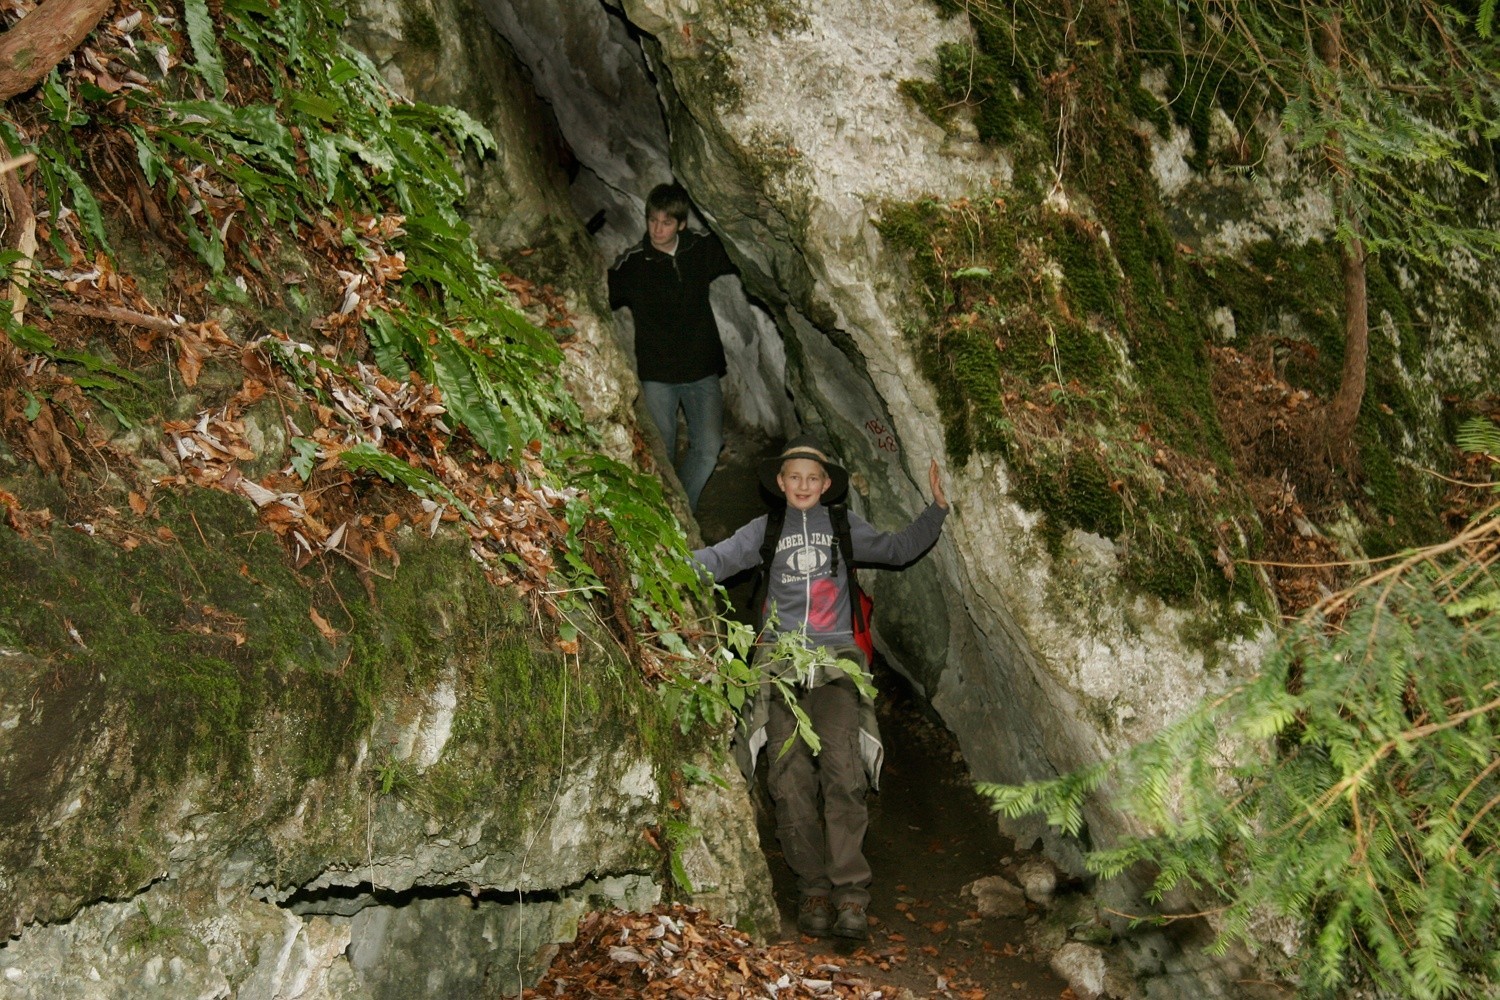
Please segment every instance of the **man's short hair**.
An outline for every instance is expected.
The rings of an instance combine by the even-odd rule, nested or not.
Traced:
[[[652,189],[646,200],[645,211],[648,221],[652,214],[659,212],[666,213],[681,222],[686,222],[690,207],[690,202],[686,191],[681,185],[674,183],[661,184]]]

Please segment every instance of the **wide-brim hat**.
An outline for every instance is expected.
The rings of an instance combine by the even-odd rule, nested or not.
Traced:
[[[842,499],[847,492],[849,477],[847,471],[830,458],[820,441],[811,435],[800,435],[789,440],[779,454],[762,460],[759,473],[761,485],[774,496],[783,496],[782,491],[776,480],[784,462],[793,459],[810,459],[821,464],[831,479],[831,485],[823,496],[823,503],[835,503]]]

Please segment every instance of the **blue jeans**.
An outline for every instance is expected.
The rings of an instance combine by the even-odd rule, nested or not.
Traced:
[[[680,406],[685,416],[689,441],[686,455],[676,469],[691,508],[695,513],[702,489],[712,474],[723,446],[723,398],[719,376],[710,376],[694,382],[680,384],[642,381],[642,389],[648,409],[663,438],[669,460],[676,461],[677,414]]]

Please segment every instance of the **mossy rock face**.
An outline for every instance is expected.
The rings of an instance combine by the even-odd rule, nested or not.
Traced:
[[[515,596],[488,583],[460,539],[406,538],[399,568],[373,583],[373,603],[351,569],[333,563],[299,573],[244,499],[195,488],[155,494],[140,543],[131,548],[57,524],[24,537],[0,526],[0,557],[10,569],[0,586],[6,668],[0,682],[0,750],[7,794],[0,803],[0,882],[6,890],[5,928],[65,919],[95,899],[127,899],[163,875],[209,877],[236,843],[234,869],[250,885],[358,884],[372,851],[380,880],[398,889],[464,868],[475,883],[508,885],[527,864],[537,885],[570,884],[587,871],[657,872],[665,862],[635,831],[659,823],[672,762],[702,751],[662,718],[661,705],[621,658],[566,656],[553,648]],[[551,847],[523,860],[521,848],[547,820],[546,802],[576,779],[587,779],[566,834],[549,832]],[[17,495],[46,496],[44,480],[2,484]]]
[[[1244,574],[1234,580],[1220,569],[1227,552],[1244,556],[1243,542],[1224,525],[1253,519],[1249,502],[1233,487],[1233,470],[1210,391],[1207,310],[1200,309],[1195,275],[1179,259],[1133,145],[1107,141],[1092,166],[1099,217],[1046,204],[1040,196],[1011,192],[1004,197],[885,205],[878,227],[888,244],[902,252],[917,283],[910,338],[942,408],[948,452],[958,462],[986,453],[1001,455],[1015,472],[1012,494],[1027,510],[1041,513],[1040,530],[1054,559],[1067,532],[1083,530],[1118,543],[1123,578],[1131,587],[1181,608],[1208,601],[1233,636],[1255,628],[1237,608],[1268,604]]]
[[[1443,422],[1451,407],[1441,397],[1461,398],[1464,386],[1436,384],[1430,379],[1424,353],[1430,338],[1420,330],[1411,304],[1392,278],[1388,263],[1372,257],[1367,268],[1369,355],[1365,396],[1356,431],[1357,461],[1349,475],[1358,482],[1357,508],[1366,525],[1362,543],[1372,556],[1438,540],[1445,531],[1437,515],[1441,502],[1439,481],[1420,472],[1418,466],[1441,466],[1447,445]],[[1319,240],[1299,245],[1262,241],[1248,246],[1240,256],[1207,258],[1195,263],[1196,293],[1206,308],[1222,304],[1232,312],[1237,340],[1245,350],[1271,355],[1276,372],[1290,385],[1326,399],[1336,391],[1345,353],[1339,247]]]
[[[1206,250],[1215,231],[1274,228],[1258,215],[1271,200],[1306,202],[1284,149],[1275,164],[1262,163],[1266,111],[1277,110],[1279,98],[1253,90],[1224,54],[1189,60],[1141,45],[1140,39],[1206,30],[1158,3],[1118,11],[1093,6],[1066,20],[1013,23],[1007,11],[938,6],[968,18],[969,42],[939,46],[929,79],[905,80],[900,90],[951,133],[966,115],[980,142],[1002,145],[1016,157],[1015,184],[951,200],[883,204],[877,228],[911,271],[907,332],[940,405],[949,455],[961,463],[980,453],[999,454],[1015,472],[1013,497],[1037,513],[1050,552],[1071,529],[1117,541],[1128,585],[1179,608],[1207,599],[1233,620],[1241,606],[1268,607],[1254,582],[1225,569],[1227,562],[1255,555],[1244,546],[1257,516],[1243,482],[1264,472],[1237,468],[1212,386],[1216,363],[1209,348],[1226,345],[1212,315],[1227,308],[1239,350],[1275,352],[1277,375],[1322,401],[1338,388],[1344,351],[1341,249],[1332,239],[1280,236],[1250,243],[1224,237],[1235,251]],[[1442,466],[1444,408],[1423,349],[1432,341],[1410,280],[1398,282],[1395,268],[1415,265],[1376,256],[1369,261],[1370,362],[1354,463],[1298,488],[1309,509],[1347,506],[1368,525],[1363,544],[1381,553],[1438,537],[1439,490],[1414,468]],[[1163,199],[1153,165],[1183,128],[1193,137],[1187,163],[1197,179]],[[1250,171],[1241,180],[1210,168],[1249,159],[1261,170],[1287,172],[1273,183]],[[1059,123],[1058,104],[1081,109]]]

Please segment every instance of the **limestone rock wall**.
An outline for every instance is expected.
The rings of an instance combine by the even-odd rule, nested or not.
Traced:
[[[1010,181],[1013,167],[1003,153],[937,127],[898,92],[898,82],[925,74],[938,44],[961,39],[964,27],[921,0],[736,5],[727,11],[671,0],[625,0],[618,10],[635,28],[666,121],[667,157],[740,262],[746,288],[774,317],[789,358],[785,380],[801,424],[827,436],[856,476],[857,502],[879,526],[897,526],[925,503],[927,462],[937,457],[956,508],[937,550],[904,574],[876,574],[877,629],[887,656],[916,683],[959,736],[971,768],[983,780],[1016,780],[1056,773],[1122,748],[1256,660],[1258,642],[1234,643],[1219,651],[1220,673],[1205,672],[1202,652],[1185,648],[1177,633],[1187,614],[1129,595],[1119,583],[1110,543],[1088,535],[1070,538],[1066,559],[1053,561],[1034,530],[1035,519],[1010,498],[1007,469],[996,459],[973,459],[963,468],[947,468],[937,403],[901,332],[904,272],[873,226],[884,201],[958,197]],[[563,58],[617,67],[624,59],[609,51],[600,58],[555,37],[533,79],[553,108],[588,107],[589,96],[558,79],[554,65]],[[503,34],[555,25],[525,3],[494,0],[486,9]],[[603,16],[594,0],[547,4],[548,16],[588,21]],[[1044,836],[1060,859],[1076,862],[1076,853],[1037,824],[1016,829],[1023,838]],[[1094,835],[1107,840],[1120,821],[1105,810],[1090,817]],[[604,121],[591,123],[616,138],[604,148],[623,152],[631,143]],[[591,127],[558,112],[564,133]]]
[[[903,332],[909,276],[874,228],[884,202],[990,196],[1018,181],[1007,154],[974,140],[972,128],[940,129],[898,91],[900,80],[930,76],[939,44],[966,40],[962,18],[944,19],[929,0],[760,0],[722,5],[683,0],[482,0],[488,20],[513,44],[588,175],[586,217],[606,188],[628,200],[669,164],[738,262],[749,297],[774,320],[797,424],[827,436],[854,473],[859,504],[879,526],[897,526],[924,503],[926,463],[937,457],[956,507],[942,542],[924,562],[903,574],[876,574],[877,630],[885,653],[923,691],[962,741],[967,760],[979,779],[1005,781],[1044,777],[1093,761],[1139,741],[1202,697],[1254,669],[1269,634],[1202,642],[1198,610],[1171,608],[1122,584],[1120,555],[1109,540],[1074,530],[1049,552],[1032,514],[1015,501],[1011,471],[993,455],[947,467],[938,404]],[[1187,161],[1190,139],[1178,128],[1152,141],[1151,170],[1180,240],[1222,252],[1271,235],[1292,243],[1328,234],[1328,206],[1275,137],[1256,176],[1196,173]],[[1042,836],[1060,861],[1077,863],[1076,852],[1036,822],[1012,826],[1023,841]],[[1451,353],[1471,364],[1495,357],[1498,337],[1492,329]],[[1095,844],[1122,832],[1122,818],[1097,805],[1087,818]],[[1423,317],[1434,330],[1459,328],[1458,314],[1437,304]],[[1048,197],[1065,208],[1071,193],[1064,182]],[[606,253],[621,237],[600,235]],[[1377,336],[1395,335],[1376,316]]]
[[[655,904],[672,876],[645,831],[673,824],[676,852],[698,901],[721,918],[762,934],[779,922],[745,787],[718,747],[681,741],[624,662],[610,661],[611,640],[585,643],[582,661],[557,654],[510,597],[485,584],[463,545],[406,531],[394,579],[357,581],[346,566],[321,583],[294,576],[242,497],[191,491],[158,497],[181,553],[150,544],[131,552],[60,523],[25,538],[0,525],[0,966],[0,998],[413,998],[512,994],[542,971],[587,909]],[[497,135],[499,153],[467,164],[474,193],[468,218],[483,249],[534,268],[524,276],[565,296],[579,333],[567,346],[569,384],[610,455],[632,462],[638,436],[630,360],[604,307],[601,257],[570,205],[564,142],[522,68],[472,9],[406,4],[360,11],[350,31],[393,83],[416,99],[461,105]],[[0,447],[0,488],[32,510],[68,511],[69,497]],[[263,472],[287,445],[275,406],[245,418]],[[56,633],[67,622],[77,636],[76,657],[40,655],[33,636]],[[157,474],[156,439],[124,433],[112,442]],[[683,761],[724,777],[729,790],[678,783]],[[309,615],[319,607],[339,618],[335,636],[321,641]]]
[[[662,96],[638,40],[638,32],[619,11],[596,2],[537,0],[477,0],[478,8],[525,66],[531,83],[543,97],[566,144],[571,165],[568,194],[579,219],[598,219],[597,244],[599,259],[592,276],[580,275],[582,285],[597,282],[603,267],[644,236],[644,197],[658,183],[690,180],[671,154]],[[761,304],[752,305],[736,278],[724,278],[714,285],[713,300],[729,362],[724,387],[728,414],[741,425],[772,437],[792,434],[797,424],[785,391],[786,358],[773,321]],[[697,229],[710,223],[723,235],[706,192],[689,182],[689,191],[701,213],[689,221]],[[619,315],[618,340],[628,355],[633,346],[633,329],[628,311]],[[730,243],[730,253],[743,269],[748,248]]]
[[[585,911],[608,906],[649,907],[662,898],[668,862],[642,833],[670,821],[688,832],[674,846],[699,901],[724,918],[762,932],[777,921],[744,783],[722,754],[654,732],[657,701],[630,678],[627,663],[554,653],[533,632],[526,612],[473,568],[464,546],[406,535],[397,581],[377,588],[374,614],[333,643],[283,637],[307,631],[309,611],[334,597],[297,587],[274,544],[254,546],[224,575],[215,570],[227,538],[255,534],[249,502],[221,496],[196,498],[177,527],[201,526],[206,544],[183,543],[212,597],[173,601],[181,569],[174,551],[150,546],[127,554],[62,526],[60,534],[0,535],[10,577],[0,589],[0,607],[18,628],[0,634],[0,767],[8,788],[0,816],[0,997],[399,998],[510,994],[542,971]],[[113,661],[27,653],[17,646],[55,617],[75,623],[81,646],[122,652]],[[728,789],[673,786],[683,760],[725,777]],[[203,622],[204,606],[240,629],[238,645]],[[126,590],[151,612],[134,620],[117,605]],[[5,489],[35,499],[35,484],[6,477]],[[358,583],[344,579],[341,599],[357,603]],[[69,583],[91,574],[101,581],[80,588]],[[204,649],[229,647],[221,660]]]

